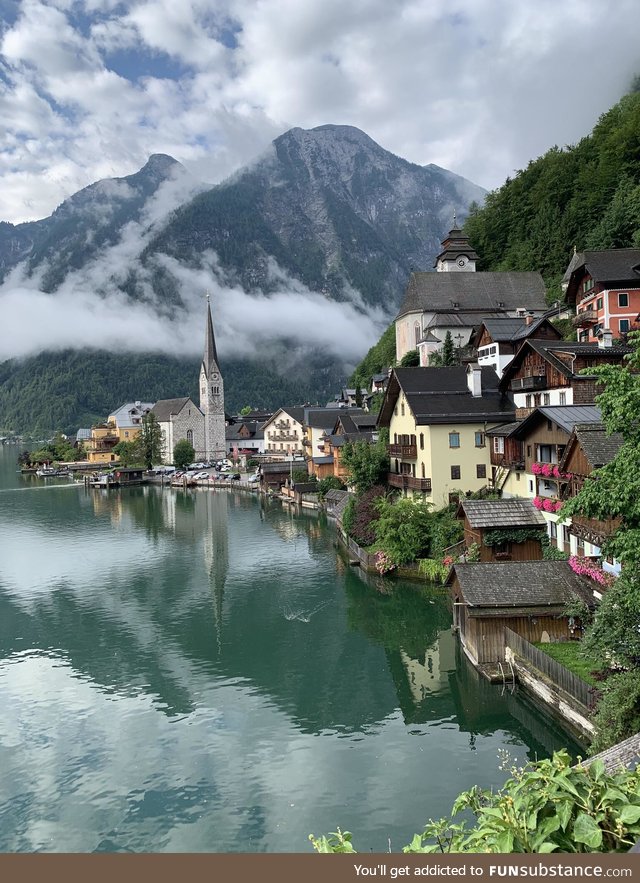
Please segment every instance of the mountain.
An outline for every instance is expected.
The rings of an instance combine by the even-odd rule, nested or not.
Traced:
[[[165,254],[194,265],[206,250],[213,250],[230,279],[245,290],[273,291],[282,281],[271,272],[272,262],[311,289],[338,301],[348,299],[352,288],[359,292],[366,304],[383,306],[390,315],[398,304],[411,267],[430,268],[455,211],[464,219],[472,201],[482,202],[487,191],[435,165],[417,166],[386,151],[360,130],[350,126],[324,125],[308,131],[296,127],[276,139],[265,155],[221,185],[199,195],[178,210],[162,231],[148,243],[142,258],[146,268],[152,267],[157,254]],[[175,280],[161,267],[154,275],[154,288],[168,298],[177,297]]]
[[[275,140],[265,154],[218,186],[203,190],[173,158],[156,154],[134,175],[96,182],[63,202],[49,218],[15,225],[0,222],[0,296],[17,291],[29,315],[29,296],[38,291],[49,294],[51,352],[0,364],[0,426],[16,430],[68,428],[97,419],[127,398],[147,400],[185,394],[185,368],[198,358],[203,289],[215,282],[217,309],[233,332],[220,342],[229,408],[327,400],[373,339],[372,331],[395,312],[411,267],[429,268],[455,212],[463,220],[472,201],[483,201],[485,190],[435,165],[419,166],[391,154],[355,127],[327,125],[308,131],[296,127]],[[189,328],[197,328],[192,358],[176,359],[159,352],[174,335],[184,350]],[[95,319],[94,305],[106,306],[123,339],[114,341],[112,322],[105,331]],[[127,340],[135,351],[154,350],[151,358],[121,354]],[[159,386],[151,381],[145,364],[157,367]],[[145,334],[145,329],[158,327],[159,317],[167,334]],[[112,352],[102,352],[108,329]],[[93,392],[88,396],[75,388],[76,383]]]

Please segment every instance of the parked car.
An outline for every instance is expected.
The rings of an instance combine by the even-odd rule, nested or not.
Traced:
[[[197,471],[193,476],[194,480],[199,480],[208,479],[209,475],[209,473],[205,471]]]
[[[241,474],[239,473],[235,473],[231,475],[230,478],[233,481],[240,481],[241,479]]]

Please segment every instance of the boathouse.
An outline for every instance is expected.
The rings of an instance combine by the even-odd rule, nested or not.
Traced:
[[[496,500],[461,500],[456,516],[463,521],[464,531],[464,542],[467,549],[474,544],[479,547],[480,561],[524,561],[539,560],[543,558],[542,542],[546,535],[546,521],[530,500],[511,498]]]
[[[447,580],[452,595],[454,627],[458,633],[462,647],[473,664],[477,666],[505,661],[505,626],[532,643],[566,641],[577,636],[566,610],[567,603],[578,599],[593,606],[593,594],[584,580],[575,573],[566,561],[538,561],[491,562],[453,565]]]

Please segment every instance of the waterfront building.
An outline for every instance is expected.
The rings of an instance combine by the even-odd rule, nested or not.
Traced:
[[[389,453],[392,467],[387,479],[391,486],[401,489],[406,496],[418,497],[432,503],[436,509],[448,505],[451,498],[488,487],[491,455],[486,440],[486,430],[514,420],[514,405],[498,388],[499,379],[493,368],[471,365],[436,368],[396,368],[392,373],[379,416],[378,426],[389,428]]]
[[[204,415],[198,406],[188,397],[160,400],[153,405],[152,412],[160,425],[163,441],[163,453],[162,458],[164,463],[172,463],[175,445],[182,440],[187,440],[193,447],[195,460],[200,460],[206,456],[204,430],[205,430]]]
[[[302,456],[304,452],[303,442],[304,438],[303,424],[304,420],[304,407],[285,407],[277,410],[270,419],[265,422],[263,427],[264,437],[265,453],[275,457]]]
[[[153,403],[137,401],[124,404],[110,414],[105,422],[94,425],[91,429],[90,437],[84,441],[87,458],[90,462],[100,464],[115,462],[119,458],[113,452],[114,447],[121,441],[132,442],[139,435],[143,424],[143,419],[152,409]]]
[[[519,561],[540,560],[543,556],[542,541],[546,533],[546,522],[541,512],[535,508],[531,501],[517,499],[481,500],[461,499],[456,516],[463,522],[464,534],[463,544],[468,550],[473,544],[478,547],[480,561]]]

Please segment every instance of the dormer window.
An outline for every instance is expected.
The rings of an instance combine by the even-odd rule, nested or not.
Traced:
[[[499,301],[498,300],[497,305],[499,308],[504,308],[505,304],[503,301]]]

